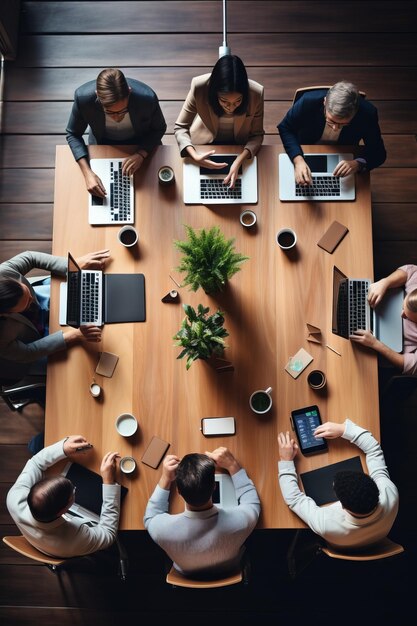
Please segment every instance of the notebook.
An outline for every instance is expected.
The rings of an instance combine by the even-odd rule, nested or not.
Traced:
[[[335,474],[339,471],[363,471],[360,457],[358,456],[314,470],[300,474],[300,477],[303,484],[305,494],[313,499],[319,506],[337,501],[337,498],[333,490],[333,483]]]
[[[401,288],[388,289],[381,303],[374,309],[369,305],[367,298],[368,292],[371,281],[367,279],[349,279],[334,265],[333,272],[332,326],[332,332],[347,339],[355,330],[360,329],[370,330],[382,342],[396,352],[403,352],[403,325],[401,316],[405,291]]]
[[[185,159],[183,166],[183,195],[185,204],[244,204],[257,203],[258,194],[257,189],[257,158],[247,159],[241,164],[234,189],[230,189],[223,181],[236,157],[236,154],[220,154],[210,156],[210,160],[221,163],[227,162],[228,166],[222,169],[209,169],[199,165],[190,159]]]
[[[234,507],[238,505],[238,503],[232,478],[227,474],[215,474],[215,489],[212,498],[213,504],[220,508],[225,508],[225,509]]]
[[[105,323],[142,322],[146,319],[144,274],[105,274],[100,270],[81,270],[72,255],[68,252],[67,282],[60,285],[60,310],[59,321],[61,325],[68,325],[77,328],[82,325],[91,324],[99,326]]]
[[[134,189],[133,176],[122,175],[122,163],[124,159],[112,159],[91,159],[90,164],[91,169],[99,176],[106,190],[107,194],[105,198],[89,195],[89,223],[93,225],[124,224],[134,224]]]
[[[312,186],[302,186],[295,183],[294,174],[294,165],[286,153],[280,153],[279,158],[279,199],[286,201],[351,201],[355,199],[355,178],[353,174],[343,178],[333,176],[334,169],[341,160],[352,160],[354,155],[346,153],[336,154],[315,153],[304,154],[304,158],[311,171],[313,182]]]
[[[98,522],[100,517],[103,498],[102,497],[102,487],[103,481],[101,475],[75,462],[68,462],[61,474],[67,477],[73,484],[76,488],[75,495],[75,501],[66,514],[75,517],[81,517]],[[127,487],[121,486],[121,501],[124,498],[128,491]]]

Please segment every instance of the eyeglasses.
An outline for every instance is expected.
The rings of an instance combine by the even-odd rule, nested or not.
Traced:
[[[331,127],[341,129],[341,128],[349,126],[350,122],[350,119],[349,122],[338,122],[334,120],[330,117],[328,112],[327,112],[325,108],[324,112],[325,120],[326,120],[326,124]]]
[[[127,113],[128,111],[128,107],[125,108],[117,111],[107,109],[103,107],[104,112],[109,115],[123,115]]]

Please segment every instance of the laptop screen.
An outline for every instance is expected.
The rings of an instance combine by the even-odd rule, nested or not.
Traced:
[[[67,278],[67,324],[74,327],[80,327],[81,296],[81,270],[70,253],[68,253]]]
[[[328,172],[328,162],[326,154],[320,154],[312,155],[304,154],[304,158],[312,173],[321,172]]]
[[[205,175],[217,175],[221,174],[226,176],[229,172],[231,166],[235,160],[237,155],[210,155],[210,160],[218,163],[222,163],[226,162],[228,165],[220,169],[211,169],[204,167],[200,167],[200,174]],[[242,165],[240,165],[238,173],[240,176],[242,173]]]
[[[333,272],[333,288],[332,311],[332,332],[338,335],[346,338],[348,335],[348,278],[334,265]]]

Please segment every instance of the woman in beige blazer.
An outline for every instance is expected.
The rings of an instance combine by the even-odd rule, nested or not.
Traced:
[[[225,167],[226,163],[216,163],[209,158],[216,150],[200,153],[193,146],[207,144],[244,145],[243,152],[236,157],[224,182],[233,188],[241,162],[255,155],[262,144],[264,133],[263,125],[264,93],[263,85],[248,79],[244,65],[239,57],[232,55],[225,55],[218,60],[211,73],[193,77],[189,93],[174,127],[175,136],[182,156],[189,156],[196,162],[212,169]]]

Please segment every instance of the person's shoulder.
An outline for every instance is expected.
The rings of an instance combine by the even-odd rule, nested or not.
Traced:
[[[93,96],[94,96],[95,99],[96,93],[95,94],[96,86],[96,80],[91,80],[79,86],[75,91],[75,97],[80,98],[87,98]]]
[[[365,116],[374,115],[377,113],[377,109],[375,105],[371,102],[365,98],[361,97],[359,103],[359,113]]]
[[[249,78],[248,83],[249,81],[249,86],[250,92],[254,93],[258,95],[262,95],[264,91],[264,86],[257,82]]]
[[[157,99],[157,96],[155,92],[150,86],[143,82],[138,80],[127,77],[126,79],[128,84],[132,90],[132,94],[137,97],[145,98],[150,99]]]
[[[192,78],[191,85],[192,88],[196,89],[204,87],[208,87],[209,81],[211,75],[210,73],[206,73],[206,74],[196,76]]]

